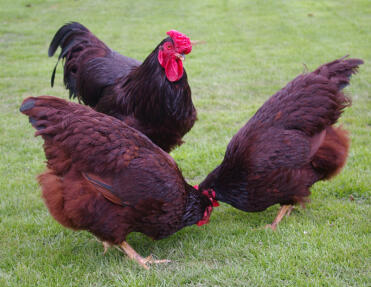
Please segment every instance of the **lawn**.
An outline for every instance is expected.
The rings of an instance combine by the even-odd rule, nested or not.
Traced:
[[[371,286],[371,208],[371,98],[369,94],[371,74],[371,1],[248,1],[244,0],[132,1],[46,1],[36,0],[18,1],[2,0],[0,11],[0,155],[0,286]],[[67,93],[62,84],[62,67],[57,70],[56,87],[50,88],[50,76],[57,58],[47,58],[47,48],[56,30],[67,21],[80,21],[113,49],[132,57],[143,60],[165,36],[166,30],[177,29],[194,39],[207,41],[205,45],[195,47],[185,63],[199,120],[185,139],[186,143],[171,153],[189,182],[197,184],[222,160],[226,146],[233,135],[255,112],[265,100],[306,68],[312,70],[324,63],[348,54],[366,60],[358,75],[353,77],[347,92],[352,95],[353,105],[344,114],[340,123],[351,132],[352,146],[347,164],[341,174],[329,182],[317,183],[312,189],[311,203],[305,209],[297,208],[290,217],[284,219],[276,232],[263,229],[264,225],[271,222],[276,214],[278,205],[259,213],[244,213],[225,204],[215,210],[208,225],[188,227],[164,240],[153,241],[141,234],[131,234],[127,241],[141,254],[170,259],[173,263],[153,267],[148,272],[113,248],[104,256],[102,247],[90,233],[67,230],[52,219],[42,201],[35,176],[44,170],[42,139],[33,137],[34,132],[27,119],[17,111],[23,98],[45,94],[67,98]]]

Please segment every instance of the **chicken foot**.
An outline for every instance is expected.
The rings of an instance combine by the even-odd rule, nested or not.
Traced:
[[[289,216],[294,207],[293,205],[283,205],[278,212],[277,216],[276,217],[272,223],[265,226],[265,228],[270,228],[274,231],[275,231],[278,224],[282,219],[285,215],[286,213],[288,217]]]
[[[106,241],[102,241],[103,247],[104,247],[104,251],[103,254],[105,255],[107,251],[111,246],[112,248],[112,244],[110,244],[110,243]]]
[[[96,240],[101,243],[102,243],[104,250],[103,255],[105,255],[109,248],[113,246],[113,244],[112,244],[107,241],[102,241],[96,237]]]
[[[167,263],[172,261],[166,259],[164,260],[154,260],[152,256],[151,255],[145,258],[141,257],[126,241],[123,241],[120,246],[120,250],[125,252],[129,257],[130,258],[136,261],[144,268],[148,270],[149,268],[146,263],[151,264]]]

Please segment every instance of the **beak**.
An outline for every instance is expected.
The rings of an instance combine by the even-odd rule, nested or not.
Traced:
[[[175,56],[182,61],[186,60],[185,59],[185,55],[183,54],[176,53]]]

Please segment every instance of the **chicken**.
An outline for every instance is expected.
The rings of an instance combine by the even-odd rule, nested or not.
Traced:
[[[180,32],[173,30],[166,33],[170,36],[165,38],[142,63],[113,51],[81,24],[74,22],[62,26],[55,35],[50,45],[48,53],[51,58],[60,45],[61,52],[51,78],[51,85],[53,86],[57,66],[60,59],[64,59],[64,83],[69,92],[71,97],[77,97],[80,101],[98,111],[118,118],[146,135],[166,152],[171,151],[174,147],[183,143],[182,138],[193,126],[197,118],[197,114],[191,98],[191,90],[187,80],[187,74],[183,67],[184,56],[192,51],[192,44],[189,38]]]
[[[249,212],[263,211],[270,206],[278,203],[282,206],[276,218],[270,226],[274,230],[284,215],[290,213],[294,204],[305,204],[310,194],[310,188],[316,181],[329,179],[337,174],[344,165],[348,154],[349,140],[347,131],[340,127],[333,126],[337,121],[345,108],[350,105],[350,99],[342,93],[342,89],[348,85],[352,74],[356,73],[359,65],[364,61],[357,59],[349,59],[345,57],[321,66],[314,72],[300,75],[269,99],[237,134],[233,137],[228,146],[222,163],[212,171],[200,185],[201,190],[213,190],[216,195],[216,200],[228,203],[238,209]]]
[[[112,245],[120,248],[146,268],[148,263],[168,262],[142,258],[136,253],[125,240],[127,235],[132,232],[140,232],[154,239],[164,238],[187,226],[195,224],[202,225],[208,222],[213,206],[213,194],[199,191],[187,184],[175,162],[170,156],[141,133],[115,118],[96,112],[88,107],[49,96],[26,98],[22,104],[20,111],[29,117],[31,124],[37,129],[36,136],[42,136],[47,163],[47,170],[38,177],[45,203],[52,216],[63,226],[76,230],[88,230],[104,243],[105,247]]]

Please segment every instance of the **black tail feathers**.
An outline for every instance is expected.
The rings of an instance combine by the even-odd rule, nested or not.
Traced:
[[[81,24],[77,22],[72,22],[66,24],[60,28],[54,36],[50,44],[48,51],[48,56],[51,57],[53,56],[58,48],[59,46],[62,49],[52,73],[51,80],[51,87],[53,87],[55,78],[56,69],[60,60],[65,57],[71,48],[76,45],[79,40],[75,40],[69,41],[72,36],[80,35],[85,33],[89,33],[89,31],[86,27]],[[71,91],[70,96],[71,98]]]
[[[66,45],[65,46],[66,39],[74,33],[89,32],[89,31],[86,27],[81,24],[77,22],[70,22],[61,27],[54,36],[48,50],[48,56],[51,57],[53,56],[59,45],[62,49],[64,49]],[[62,52],[61,55],[63,54]],[[59,56],[62,57],[64,56]]]

